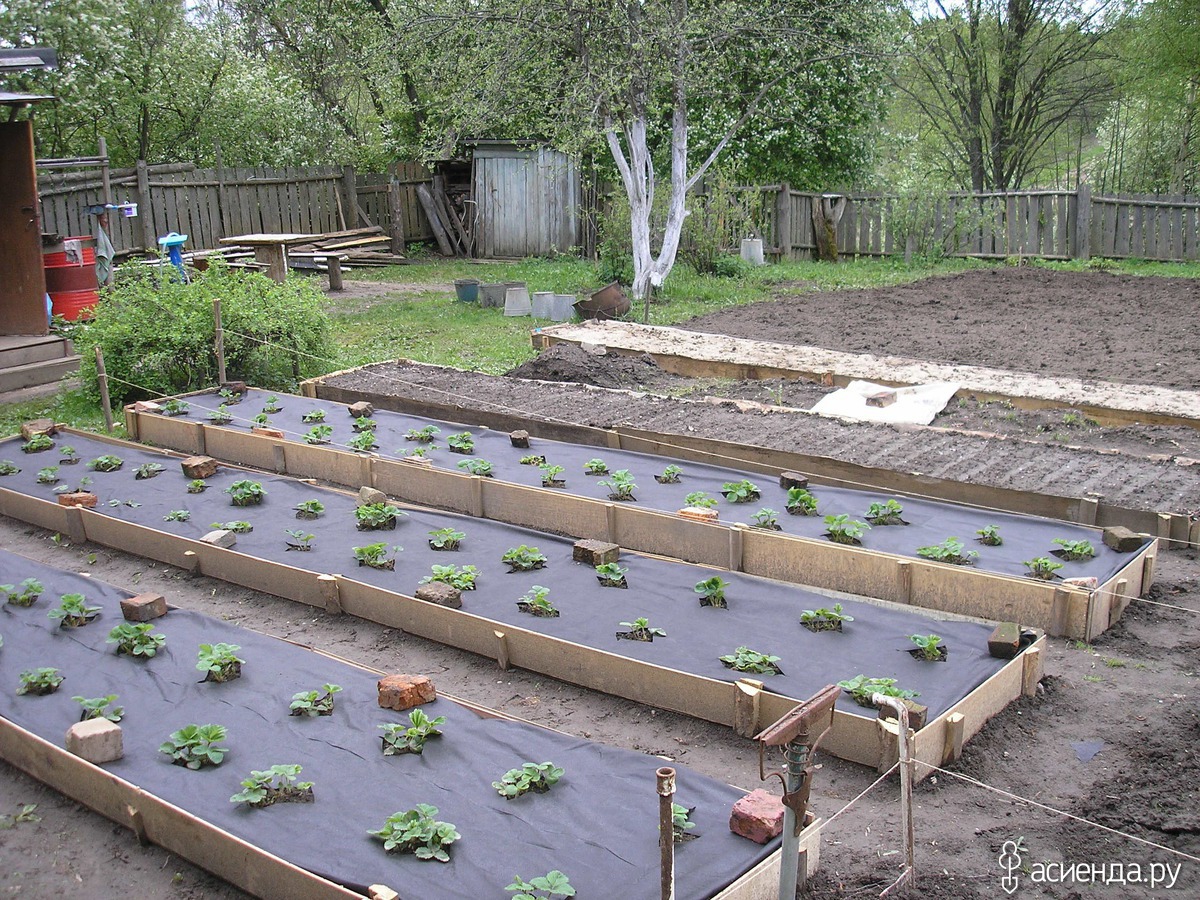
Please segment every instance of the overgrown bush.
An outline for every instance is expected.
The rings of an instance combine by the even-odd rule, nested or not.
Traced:
[[[217,377],[212,299],[221,298],[228,377],[242,379],[260,388],[291,390],[300,379],[325,372],[330,366],[321,360],[329,353],[329,324],[319,291],[298,276],[281,285],[261,274],[232,270],[216,259],[205,273],[193,273],[191,283],[183,285],[171,271],[137,262],[120,267],[115,285],[104,291],[93,323],[76,334],[76,342],[83,347],[81,373],[86,392],[98,398],[93,345],[102,347],[114,404],[151,395],[146,392],[169,394],[199,389],[215,384]]]

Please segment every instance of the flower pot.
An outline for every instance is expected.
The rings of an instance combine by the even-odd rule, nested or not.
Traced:
[[[466,302],[470,303],[477,302],[479,298],[480,281],[474,279],[459,279],[454,281],[457,302]]]
[[[551,319],[553,314],[555,295],[553,292],[546,292],[534,292],[532,295],[532,317],[540,319]]]
[[[601,320],[617,318],[626,314],[631,309],[631,302],[616,281],[615,281],[575,302],[574,307],[582,318]]]
[[[481,284],[479,290],[480,306],[485,308],[492,307],[499,307],[504,304],[507,285],[500,283],[493,284]]]
[[[519,285],[510,285],[505,292],[504,315],[509,317],[528,316],[532,313],[531,299],[528,289],[523,283]]]

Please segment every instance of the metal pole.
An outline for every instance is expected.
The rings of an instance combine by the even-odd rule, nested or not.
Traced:
[[[94,349],[95,353],[98,380],[102,403],[102,410],[107,431],[111,433],[114,429],[113,417],[111,407],[108,380],[101,346],[97,345]]]
[[[797,821],[796,811],[790,806],[785,806],[781,850],[781,862],[778,900],[793,900],[800,885],[799,862],[799,835],[803,824]],[[808,756],[808,744],[799,740],[793,740],[784,746],[785,772],[785,794],[796,793],[802,788]]]
[[[898,749],[900,766],[902,849],[905,863],[905,868],[898,880],[880,895],[885,896],[893,890],[901,891],[912,886],[915,880],[914,859],[914,845],[915,837],[912,806],[912,787],[915,770],[915,761],[910,756],[908,744],[909,722],[909,710],[901,699],[877,693],[872,696],[872,702],[877,706],[887,706],[896,712],[898,723]]]
[[[227,381],[224,348],[224,341],[221,308],[221,300],[214,297],[212,301],[215,330],[215,349],[218,377],[218,383],[223,384]]]
[[[676,783],[676,770],[670,767],[662,767],[657,770],[657,792],[660,798],[659,807],[660,812],[659,839],[661,858],[661,900],[675,900],[673,805]]]

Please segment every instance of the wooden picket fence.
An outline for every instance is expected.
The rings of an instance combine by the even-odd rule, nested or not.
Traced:
[[[846,194],[847,203],[836,232],[839,253],[850,257],[928,254],[999,259],[1017,256],[1049,259],[1128,258],[1169,261],[1197,261],[1200,257],[1200,197],[1155,195],[1092,196],[1088,184],[1075,191],[1042,190],[999,193],[953,193],[924,201],[879,194]],[[815,245],[812,214],[814,201],[822,195],[778,185],[748,189],[767,193],[762,231],[769,250],[778,259],[807,259],[813,256]]]

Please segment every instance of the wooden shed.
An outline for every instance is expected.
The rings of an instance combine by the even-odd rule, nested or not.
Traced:
[[[581,189],[578,163],[564,153],[528,142],[500,140],[476,140],[471,142],[473,149],[472,199],[476,207],[469,214],[473,226],[476,255],[484,258],[536,256],[568,251],[581,245]]]

